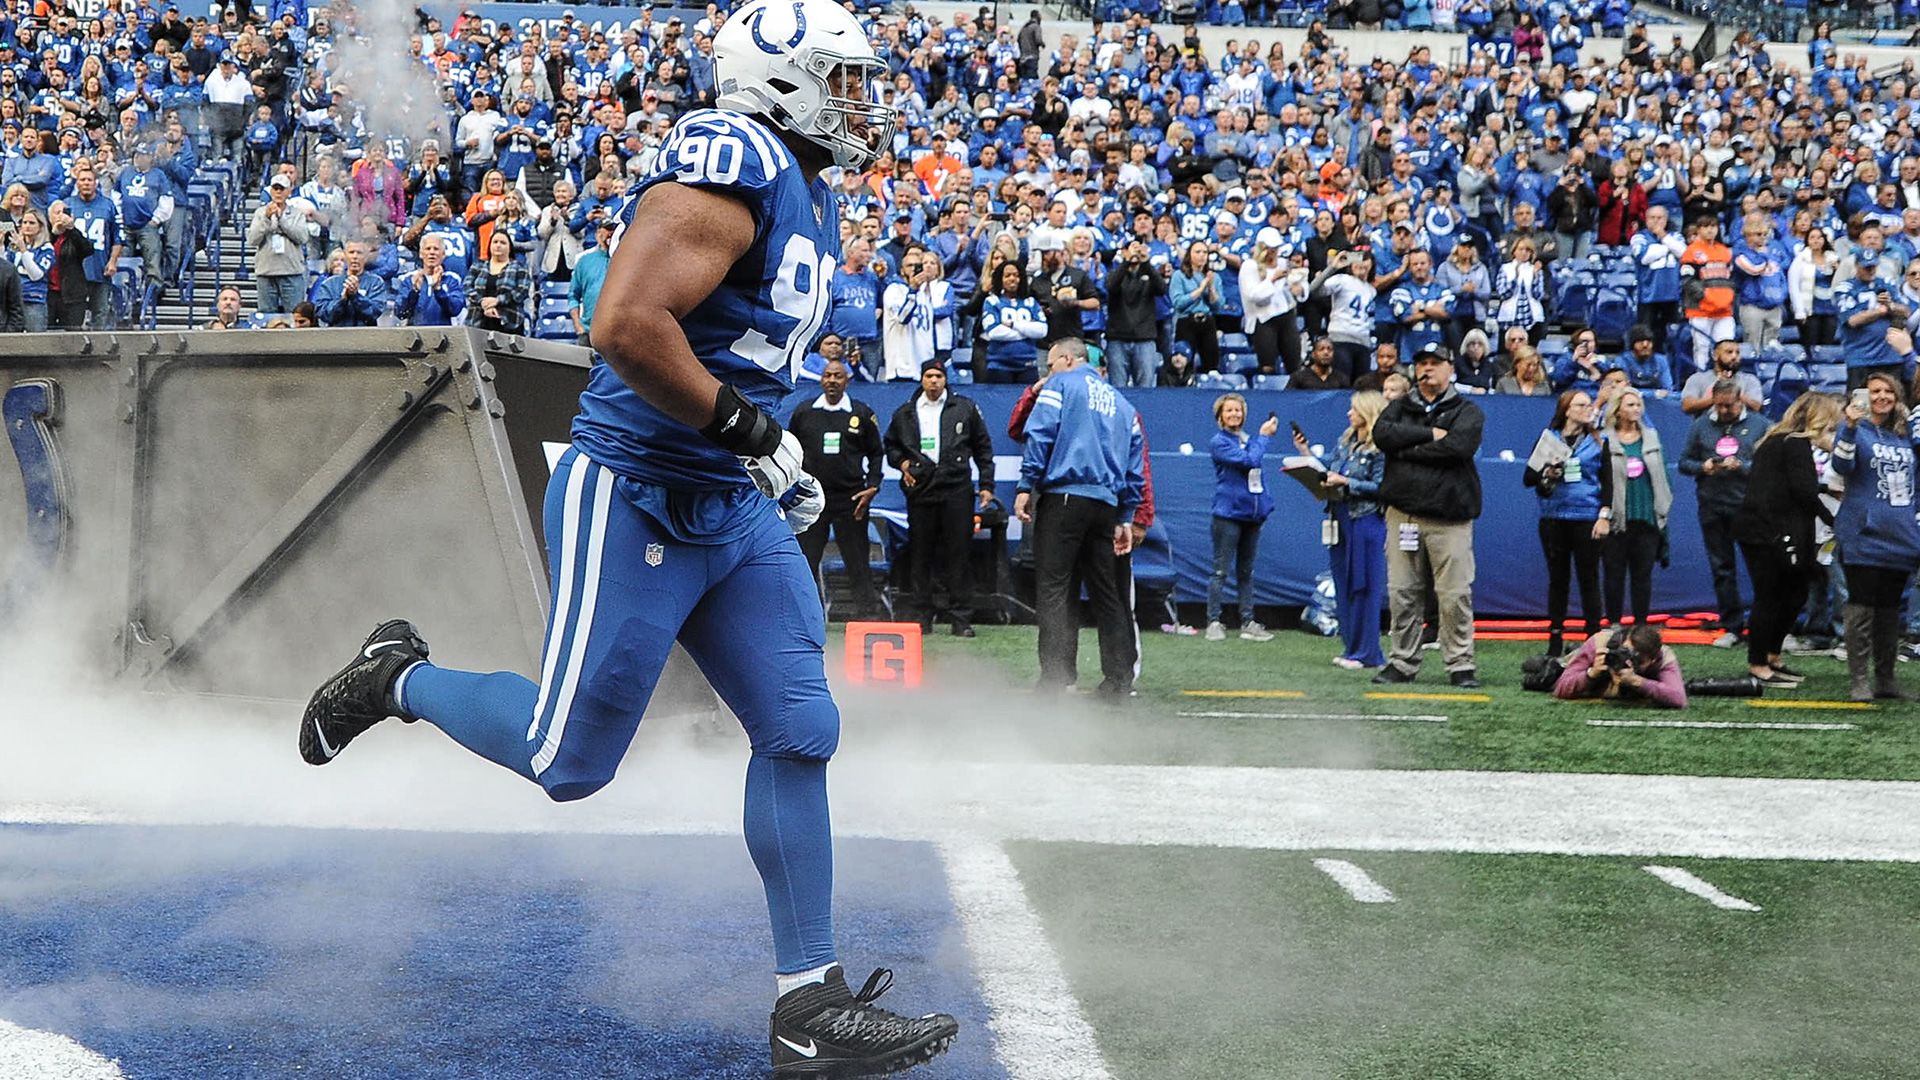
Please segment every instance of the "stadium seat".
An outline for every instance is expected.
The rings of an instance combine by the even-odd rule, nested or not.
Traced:
[[[1250,389],[1262,391],[1278,391],[1286,389],[1290,376],[1283,374],[1257,374],[1251,376]]]
[[[1257,355],[1250,351],[1240,351],[1228,352],[1223,350],[1220,360],[1220,371],[1228,374],[1241,375],[1255,373],[1259,367]]]
[[[1204,372],[1195,377],[1193,387],[1221,391],[1247,389],[1247,381],[1242,375],[1217,372]]]
[[[1589,323],[1603,343],[1623,342],[1636,317],[1637,306],[1630,291],[1613,288],[1603,288],[1596,295]]]

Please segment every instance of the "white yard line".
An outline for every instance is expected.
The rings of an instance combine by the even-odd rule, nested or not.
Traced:
[[[1703,729],[1712,730],[1772,730],[1795,731],[1856,731],[1858,726],[1848,723],[1737,722],[1711,721],[1590,719],[1585,722],[1587,726],[1621,728]]]
[[[1009,857],[998,842],[956,838],[939,844],[951,894],[987,1004],[998,1057],[1012,1080],[1109,1080],[1111,1076],[1099,1050],[1092,1027],[1084,1015]]]
[[[1443,771],[930,762],[850,753],[832,767],[835,827],[842,835],[936,842],[959,833],[986,838],[1127,845],[1177,845],[1299,851],[1398,851],[1920,862],[1920,782]],[[125,783],[111,769],[79,791],[68,774],[17,773],[8,783],[17,803],[0,803],[0,822],[78,821],[432,830],[473,833],[738,834],[743,769],[732,754],[629,759],[616,783],[589,801],[552,805],[531,785],[446,745],[413,738],[407,748],[314,771],[284,753],[251,769],[230,769],[221,785],[194,783],[148,769]]]
[[[1182,711],[1177,714],[1183,718],[1256,719],[1334,721],[1379,721],[1402,722],[1446,723],[1450,720],[1446,715],[1428,714],[1381,714],[1229,711]]]
[[[1357,902],[1369,904],[1395,903],[1396,899],[1390,890],[1378,883],[1362,868],[1348,861],[1328,858],[1315,858],[1312,864],[1333,880],[1350,896]]]
[[[1760,912],[1760,907],[1740,898],[1729,895],[1708,882],[1681,868],[1661,865],[1646,865],[1642,869],[1675,888],[1704,899],[1716,907],[1725,910],[1747,912]]]
[[[24,1028],[0,1019],[0,1076],[25,1080],[124,1080],[124,1075],[115,1063],[65,1036]]]

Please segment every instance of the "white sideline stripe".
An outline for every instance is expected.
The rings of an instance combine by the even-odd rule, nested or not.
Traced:
[[[0,1076],[22,1080],[124,1080],[124,1075],[115,1062],[63,1035],[21,1027],[0,1019]]]
[[[611,470],[600,468],[596,477],[593,515],[587,545],[583,582],[583,594],[564,677],[543,745],[532,761],[532,770],[536,776],[543,772],[556,757],[565,732],[584,663],[584,656],[594,620],[601,574],[604,543],[615,477]]]
[[[1368,714],[1346,713],[1260,712],[1230,711],[1182,711],[1177,714],[1183,718],[1273,719],[1336,721],[1381,721],[1443,723],[1449,722],[1449,716],[1433,714]]]
[[[1642,869],[1671,886],[1706,900],[1714,906],[1724,910],[1748,912],[1758,912],[1762,910],[1759,906],[1737,897],[1732,896],[1682,868],[1662,865],[1646,865]]]
[[[1328,858],[1315,858],[1312,864],[1333,880],[1357,902],[1369,904],[1395,903],[1396,899],[1390,890],[1378,883],[1362,868],[1348,861]]]
[[[1625,728],[1661,728],[1684,729],[1737,730],[1835,731],[1856,731],[1858,726],[1848,723],[1736,722],[1718,721],[1640,720],[1590,719],[1585,722],[1587,726]]]
[[[837,834],[936,843],[959,833],[998,840],[1187,846],[1321,853],[1389,851],[1612,856],[1660,862],[1696,858],[1920,863],[1920,782],[1415,770],[1053,764],[908,760],[855,744],[835,759],[833,799]],[[263,735],[220,785],[156,789],[108,781],[123,770],[151,771],[135,748],[98,743],[98,782],[82,788],[53,770],[21,770],[7,777],[0,822],[410,829],[475,834],[579,833],[613,835],[739,835],[741,768],[733,755],[632,754],[618,783],[590,800],[554,806],[532,785],[473,759],[450,742],[425,740],[356,756],[352,772],[366,782],[354,799],[342,799],[332,774],[308,768]],[[181,755],[231,760],[251,736],[184,730],[176,748]],[[420,796],[423,775],[448,778],[429,799]]]
[[[996,1043],[996,1056],[1005,1066],[1011,1080],[1112,1080],[1093,1033],[1007,854],[997,842],[956,838],[939,844],[949,888],[979,979]]]

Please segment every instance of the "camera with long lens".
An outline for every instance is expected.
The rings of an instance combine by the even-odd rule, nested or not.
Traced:
[[[1626,646],[1615,646],[1607,650],[1606,657],[1606,664],[1609,670],[1617,674],[1631,669],[1634,663],[1635,655],[1632,649]]]

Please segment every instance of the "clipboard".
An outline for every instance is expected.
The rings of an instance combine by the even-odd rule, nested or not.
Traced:
[[[1284,472],[1305,487],[1315,500],[1323,502],[1334,501],[1345,498],[1344,489],[1326,486],[1325,480],[1328,471],[1325,465],[1316,458],[1305,455],[1293,455],[1284,458],[1281,467]]]
[[[1551,466],[1562,465],[1572,457],[1572,449],[1557,432],[1548,430],[1542,432],[1527,460],[1526,466],[1538,473]]]

